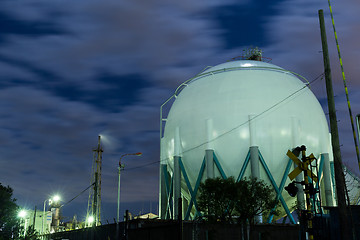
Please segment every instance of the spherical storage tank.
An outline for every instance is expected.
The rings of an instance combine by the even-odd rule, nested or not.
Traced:
[[[180,86],[175,93],[175,99],[166,118],[162,119],[165,123],[161,144],[161,163],[166,164],[169,178],[173,177],[174,167],[174,156],[180,156],[186,176],[182,171],[181,184],[181,194],[185,202],[184,206],[188,206],[191,200],[191,191],[195,191],[197,182],[205,156],[205,150],[211,149],[223,172],[227,177],[232,176],[237,179],[247,157],[250,147],[257,146],[275,182],[279,186],[289,159],[286,155],[287,151],[304,144],[307,148],[307,153],[313,153],[317,158],[322,153],[330,153],[329,132],[326,117],[318,101],[309,88],[297,75],[272,64],[259,61],[242,60],[227,62],[210,68]],[[270,184],[269,175],[260,163],[260,178]],[[289,196],[285,190],[282,195],[288,206],[293,206],[296,199]],[[215,177],[222,176],[220,171],[215,164],[214,171]],[[251,168],[247,167],[244,176],[251,176]],[[201,181],[207,178],[205,170]],[[189,181],[192,189],[189,188],[186,177]],[[160,194],[166,194],[162,189]]]

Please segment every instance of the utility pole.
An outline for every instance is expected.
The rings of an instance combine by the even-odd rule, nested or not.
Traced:
[[[101,174],[102,158],[102,154],[103,150],[101,144],[101,136],[98,136],[98,143],[97,147],[93,150],[94,154],[92,174],[91,179],[91,183],[94,187],[89,191],[89,195],[87,215],[87,221],[89,221],[91,216],[93,223],[87,222],[87,224],[91,224],[92,226],[96,226],[100,224],[101,220]]]
[[[337,199],[339,216],[339,220],[341,232],[341,239],[351,239],[351,237],[349,229],[347,209],[345,194],[345,180],[340,149],[338,130],[337,121],[334,98],[332,83],[330,63],[328,52],[327,40],[325,27],[323,10],[319,10],[319,18],[320,24],[323,55],[325,74],[326,86],[328,103],[331,135],[332,148],[334,157],[334,164],[335,176]]]

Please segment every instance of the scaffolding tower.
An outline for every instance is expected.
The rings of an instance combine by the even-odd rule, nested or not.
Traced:
[[[103,150],[101,144],[101,136],[98,136],[98,143],[97,147],[93,149],[93,160],[92,167],[91,182],[92,188],[90,188],[89,195],[87,212],[86,225],[89,226],[96,226],[101,225],[101,172],[102,158],[102,154]]]

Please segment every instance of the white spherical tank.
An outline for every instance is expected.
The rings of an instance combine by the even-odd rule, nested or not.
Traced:
[[[180,156],[192,186],[195,186],[204,157],[205,149],[213,149],[215,154],[227,177],[232,176],[237,178],[251,146],[257,146],[265,161],[277,185],[281,182],[288,160],[287,151],[304,144],[307,148],[307,153],[312,153],[317,157],[322,153],[330,153],[329,132],[326,118],[321,106],[309,87],[294,74],[275,65],[259,61],[244,60],[227,62],[208,69],[183,85],[176,94],[176,98],[167,116],[161,144],[161,157],[162,163],[167,164],[171,176],[174,163],[174,156]],[[296,199],[291,197],[283,190],[283,196],[288,206],[292,206]],[[183,196],[189,200],[190,196],[183,178],[181,185]],[[260,167],[260,178],[269,183],[269,179],[264,169]],[[245,176],[250,176],[250,168],[246,169]],[[216,176],[220,176],[218,172]]]

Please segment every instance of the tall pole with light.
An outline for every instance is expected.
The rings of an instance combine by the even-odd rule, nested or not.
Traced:
[[[55,196],[49,199],[47,199],[44,201],[43,208],[42,224],[42,234],[46,233],[45,232],[44,226],[45,220],[44,221],[45,217],[46,203],[47,201],[50,205],[53,201],[56,202],[60,201],[60,197],[59,195],[55,195]]]
[[[118,173],[118,190],[117,207],[117,223],[119,223],[120,219],[119,220],[120,212],[120,180],[121,170],[124,169],[125,165],[121,163],[122,158],[126,156],[133,155],[137,156],[141,156],[143,154],[140,152],[136,152],[138,153],[130,153],[121,155],[119,160]]]
[[[47,198],[44,202],[43,206],[43,210],[42,225],[42,233],[43,235],[45,231],[44,230],[44,225],[45,219],[44,221],[45,216],[46,202],[50,200],[48,199]]]

